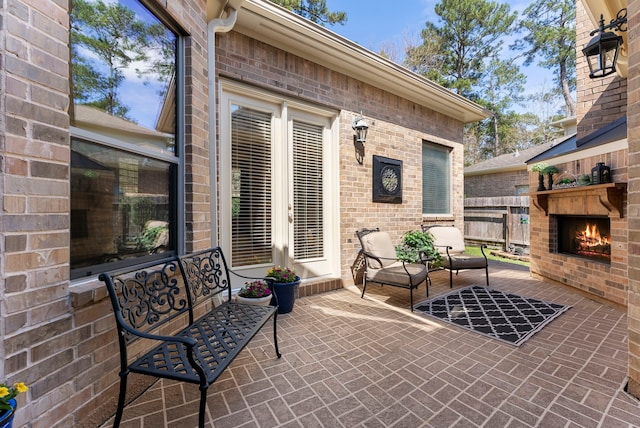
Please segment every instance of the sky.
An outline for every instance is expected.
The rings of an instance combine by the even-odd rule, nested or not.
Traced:
[[[327,7],[332,11],[345,11],[347,15],[347,22],[343,25],[327,26],[330,30],[347,38],[376,53],[380,52],[383,47],[386,51],[392,45],[399,53],[407,44],[407,39],[414,45],[420,44],[420,33],[428,20],[438,24],[438,18],[433,9],[440,0],[415,0],[405,1],[397,0],[393,1],[385,0],[326,0]],[[521,72],[527,76],[527,87],[525,91],[528,95],[543,87],[551,87],[553,83],[552,71],[534,66],[521,67]],[[517,11],[520,17],[524,9],[535,0],[510,0],[506,1],[510,6],[512,11]],[[512,41],[505,41],[506,46]]]

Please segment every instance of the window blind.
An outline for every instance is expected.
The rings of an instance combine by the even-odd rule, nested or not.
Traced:
[[[422,209],[423,214],[449,214],[451,210],[450,196],[451,186],[450,149],[445,147],[430,143],[424,142],[422,149],[422,194],[423,196]]]
[[[294,220],[294,257],[296,261],[304,259],[324,257],[324,226],[323,215],[324,211],[323,188],[323,172],[322,139],[323,127],[294,121],[293,126],[293,166]]]
[[[272,197],[271,142],[272,138],[271,113],[259,111],[244,107],[232,106],[231,140],[232,152],[232,203],[230,208],[232,212],[232,267],[245,266],[272,262]]]

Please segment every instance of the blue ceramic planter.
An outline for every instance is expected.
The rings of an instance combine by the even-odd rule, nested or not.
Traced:
[[[12,428],[12,424],[14,417],[17,403],[15,399],[11,399],[7,402],[13,407],[9,410],[5,410],[0,412],[0,428]]]
[[[297,277],[297,281],[292,283],[274,283],[274,290],[276,294],[278,301],[279,308],[277,313],[282,314],[291,312],[293,308],[298,287],[300,283],[300,279],[301,278]]]

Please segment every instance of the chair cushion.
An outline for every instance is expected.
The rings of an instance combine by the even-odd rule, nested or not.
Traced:
[[[487,262],[485,258],[480,256],[472,256],[464,254],[459,254],[455,255],[451,255],[451,263],[446,256],[442,258],[443,266],[446,268],[452,268],[453,270],[462,269],[471,269],[484,268],[487,266]]]
[[[380,283],[400,285],[409,287],[410,285],[416,286],[423,282],[427,277],[428,272],[425,265],[419,264],[406,264],[407,271],[406,272],[402,262],[396,262],[382,269],[367,269],[367,280]],[[408,270],[409,275],[406,274]]]
[[[371,232],[361,238],[364,251],[377,257],[381,258],[382,266],[374,259],[368,258],[368,267],[375,269],[378,269],[382,267],[387,267],[396,263],[397,257],[395,248],[388,233],[386,232]]]
[[[453,248],[449,250],[450,254],[462,253],[465,249],[464,237],[458,228],[450,226],[435,226],[428,229],[428,232],[434,237],[434,246],[439,247],[444,247],[449,246]],[[437,248],[441,254],[446,254],[446,249],[442,248]]]

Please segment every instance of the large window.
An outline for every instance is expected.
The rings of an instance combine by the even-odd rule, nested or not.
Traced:
[[[73,0],[71,9],[72,107],[71,112],[71,276],[75,278],[94,274],[105,269],[136,262],[143,258],[161,257],[162,253],[176,251],[176,225],[179,154],[175,136],[178,123],[176,112],[178,65],[178,40],[177,34],[136,0]]]
[[[422,153],[422,213],[428,215],[451,214],[451,172],[450,149],[443,146],[427,142],[423,142]]]

